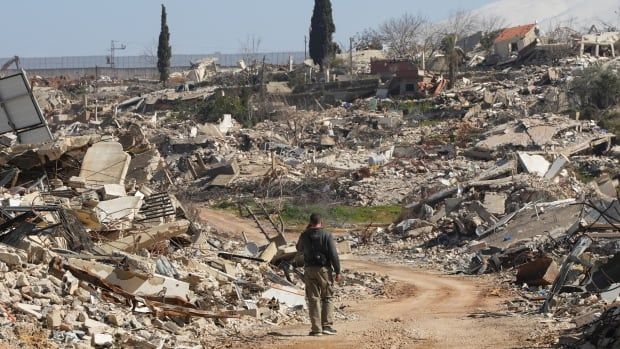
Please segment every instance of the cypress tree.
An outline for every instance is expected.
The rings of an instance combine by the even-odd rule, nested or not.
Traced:
[[[335,31],[335,26],[332,15],[332,8],[330,0],[315,0],[315,3],[313,13],[311,20],[311,26],[309,38],[309,53],[315,64],[319,65],[322,72],[327,61],[333,54],[332,36]]]
[[[161,29],[159,37],[158,48],[157,54],[158,58],[157,66],[160,74],[160,81],[165,85],[170,73],[171,47],[169,41],[170,35],[167,23],[167,19],[166,8],[162,3],[161,20]]]

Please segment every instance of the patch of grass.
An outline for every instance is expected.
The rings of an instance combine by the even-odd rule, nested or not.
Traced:
[[[362,224],[373,223],[387,224],[391,223],[400,215],[402,208],[398,205],[371,206],[365,207],[357,207],[342,205],[320,205],[316,204],[300,206],[292,204],[286,204],[282,212],[282,217],[285,222],[290,223],[304,224],[312,213],[319,213],[328,224],[341,224],[345,223],[352,224]]]
[[[576,177],[582,182],[587,184],[591,182],[596,178],[594,174],[593,174],[585,168],[581,167],[583,168],[579,168],[575,173]]]
[[[401,205],[389,205],[358,207],[345,205],[333,204],[310,204],[298,205],[287,201],[282,207],[281,216],[287,227],[303,227],[307,224],[309,217],[312,213],[319,213],[323,218],[326,224],[339,226],[344,225],[363,225],[371,223],[384,224],[389,224],[395,221],[401,213],[402,209]],[[223,200],[211,206],[211,208],[230,212],[239,215],[238,203],[230,200]],[[251,208],[262,221],[264,217],[260,208],[255,202],[249,200],[242,203]],[[265,203],[265,207],[270,214],[277,213],[278,209],[274,203]],[[242,216],[247,218],[250,217],[245,209],[242,209]]]
[[[617,138],[620,137],[620,107],[616,107],[607,111],[602,115],[601,120],[599,124],[610,132],[615,134]]]
[[[444,120],[434,119],[423,119],[425,120],[420,120],[418,124],[420,126],[433,126],[438,124],[442,122]]]
[[[238,206],[235,202],[228,200],[222,200],[224,201],[220,201],[213,205],[212,204],[212,208],[216,209],[225,210],[236,210]]]

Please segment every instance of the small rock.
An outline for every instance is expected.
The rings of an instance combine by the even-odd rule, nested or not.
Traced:
[[[22,260],[20,256],[19,255],[15,253],[5,252],[0,252],[0,261],[10,266],[18,266],[22,264]]]
[[[17,278],[14,272],[6,272],[2,275],[4,280],[3,283],[7,288],[12,289],[16,286]]]
[[[97,333],[92,336],[92,345],[96,347],[110,347],[113,345],[114,341],[113,336],[109,334],[101,333]]]
[[[181,333],[182,329],[181,327],[180,327],[175,323],[171,321],[166,321],[168,322],[165,322],[163,327],[175,334],[177,334]]]
[[[16,286],[19,287],[29,286],[30,284],[29,280],[28,279],[25,274],[21,273],[20,273],[17,278],[16,282]]]
[[[97,333],[101,333],[111,328],[107,325],[101,322],[91,319],[86,319],[84,322],[84,326],[89,334],[93,335]]]
[[[124,316],[122,314],[118,313],[112,313],[107,316],[107,321],[113,325],[119,327],[123,326],[125,322],[124,320]]]
[[[60,327],[62,323],[61,311],[58,307],[54,307],[47,313],[46,318],[47,327],[50,329],[54,329]]]
[[[78,321],[82,322],[86,322],[89,318],[88,314],[84,311],[83,311],[81,312],[80,312],[77,318]]]
[[[21,303],[17,303],[14,307],[19,310],[38,319],[42,319],[42,314],[40,313],[41,309],[41,307],[39,306]]]

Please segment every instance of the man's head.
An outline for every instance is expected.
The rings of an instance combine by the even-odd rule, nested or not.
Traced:
[[[311,227],[318,228],[322,227],[322,220],[321,216],[317,213],[313,213],[310,215],[309,226]]]

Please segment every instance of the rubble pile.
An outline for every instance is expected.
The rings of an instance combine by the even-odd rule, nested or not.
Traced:
[[[307,321],[302,278],[295,262],[295,243],[286,239],[298,226],[286,228],[282,218],[261,203],[283,202],[294,205],[403,206],[401,215],[391,224],[343,225],[348,231],[338,237],[341,252],[444,270],[449,273],[490,274],[511,282],[522,297],[507,304],[507,312],[527,314],[544,312],[559,326],[582,332],[572,343],[586,348],[617,344],[617,303],[620,292],[620,205],[618,201],[620,158],[615,135],[573,111],[567,85],[584,66],[601,63],[618,66],[619,59],[586,57],[558,59],[558,65],[511,66],[502,70],[469,70],[448,91],[443,76],[422,71],[419,99],[390,99],[376,77],[289,87],[285,81],[264,81],[259,64],[221,71],[212,59],[193,63],[191,71],[175,74],[176,88],[162,89],[151,82],[139,81],[32,79],[32,97],[47,116],[55,138],[46,142],[25,142],[19,132],[0,135],[0,324],[0,338],[16,347],[24,342],[24,332],[45,329],[58,346],[133,347],[146,348],[217,346],[217,342],[255,326],[274,326]],[[252,218],[263,235],[259,242],[212,228],[185,206],[197,202],[211,206],[233,202],[246,217]],[[385,296],[386,277],[345,270],[345,279],[336,298],[346,300]],[[226,113],[208,115],[217,101],[235,96],[247,114],[267,112],[259,119]],[[292,79],[293,68],[268,67],[266,75]],[[352,70],[366,73],[374,62],[361,55]],[[257,217],[247,199],[263,210]],[[330,94],[330,98],[315,98],[319,90]],[[339,311],[341,319],[353,315]]]
[[[620,308],[618,304],[614,304],[604,311],[597,320],[584,326],[584,329],[582,334],[583,338],[580,338],[575,342],[570,341],[577,338],[571,337],[563,337],[562,339],[568,346],[576,348],[615,348],[620,342],[620,334],[619,330],[620,326]]]
[[[255,327],[307,321],[302,275],[294,266],[295,242],[287,242],[280,227],[276,236],[265,234],[265,244],[218,232],[190,215],[173,192],[178,185],[189,185],[203,176],[215,181],[235,178],[239,174],[234,137],[225,136],[235,124],[228,115],[218,124],[177,123],[158,130],[156,121],[123,111],[127,101],[113,108],[115,112],[100,122],[88,123],[80,127],[58,128],[56,140],[42,144],[21,144],[18,137],[5,135],[0,159],[2,183],[0,206],[2,225],[0,236],[0,279],[2,342],[16,347],[24,343],[24,331],[48,330],[41,336],[62,347],[217,347],[218,340],[230,338],[231,333]],[[383,288],[390,280],[373,274],[350,273],[336,295],[337,300],[384,296]],[[345,319],[353,316],[339,310],[337,317]]]

